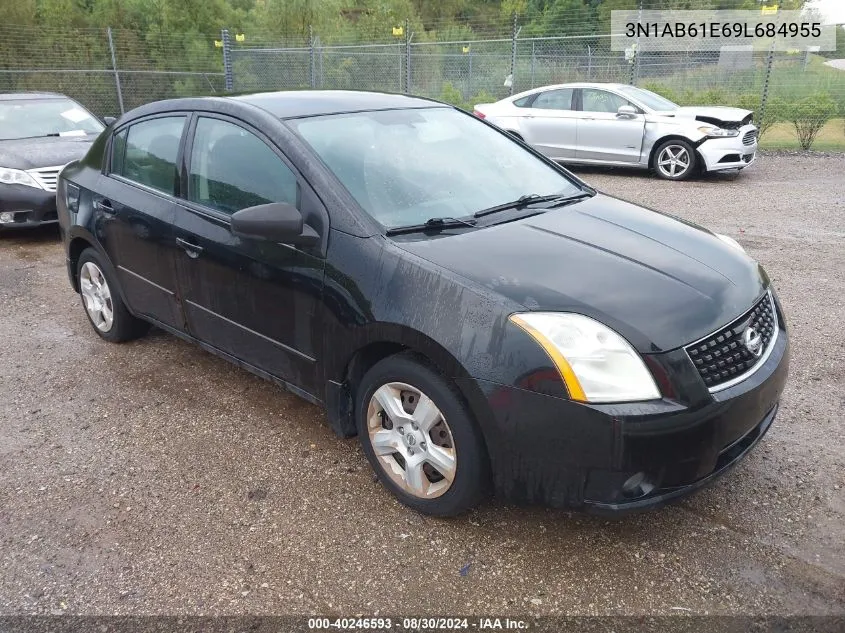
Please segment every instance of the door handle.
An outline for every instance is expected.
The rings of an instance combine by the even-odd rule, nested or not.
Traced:
[[[189,257],[194,259],[198,257],[203,252],[204,248],[200,246],[191,243],[181,238],[176,238],[176,242],[180,247],[184,249],[186,253]]]
[[[96,207],[102,212],[110,215],[114,215],[115,213],[114,207],[113,207],[111,202],[107,199],[101,199],[96,202]]]

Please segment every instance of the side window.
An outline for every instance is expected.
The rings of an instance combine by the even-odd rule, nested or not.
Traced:
[[[521,107],[528,107],[534,95],[528,95],[520,98],[512,102],[514,106]]]
[[[572,110],[572,104],[573,88],[551,90],[538,94],[532,105],[532,108],[560,110]]]
[[[295,175],[270,147],[255,135],[232,123],[212,118],[200,117],[197,122],[191,154],[189,190],[188,195],[190,200],[229,214],[248,207],[275,202],[285,202],[298,207],[298,187]]]
[[[171,195],[175,195],[178,176],[176,161],[181,137],[186,118],[182,116],[151,119],[137,123],[115,135],[112,147],[112,157],[111,172]]]
[[[626,105],[631,105],[629,101],[618,95],[602,90],[586,88],[582,90],[582,110],[589,112],[616,113],[619,107]]]

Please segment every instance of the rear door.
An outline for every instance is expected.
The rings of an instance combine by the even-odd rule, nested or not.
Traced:
[[[635,163],[639,161],[642,148],[645,125],[645,116],[624,97],[603,89],[583,88],[580,92],[580,110],[577,128],[577,146],[576,159]],[[618,114],[619,106],[630,105],[639,112],[630,119]]]
[[[574,90],[570,87],[545,91],[537,94],[521,118],[520,125],[524,140],[550,158],[559,159],[575,158],[576,152],[577,118],[579,114],[573,107]]]
[[[314,192],[283,154],[258,131],[231,117],[200,113],[192,123],[185,155],[187,190],[176,216],[174,239],[179,248],[177,264],[180,291],[191,335],[310,394],[317,394],[316,358],[320,333],[318,322],[325,260],[319,250],[235,236],[230,229],[231,215],[244,208],[271,202],[285,202],[298,206],[306,222],[324,235],[328,228],[328,215]]]
[[[178,330],[184,330],[184,317],[176,296],[175,245],[173,241],[172,224],[178,204],[179,186],[178,168],[182,138],[188,117],[185,113],[169,113],[135,121],[115,132],[110,145],[110,159],[104,174],[100,178],[93,201],[98,219],[96,224],[98,236],[114,265],[128,305],[135,312]]]

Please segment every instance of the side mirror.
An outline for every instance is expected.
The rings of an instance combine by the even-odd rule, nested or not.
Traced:
[[[112,124],[117,120],[116,117],[108,116],[104,117],[103,118],[103,122],[108,126]]]
[[[304,224],[303,218],[299,210],[287,203],[270,203],[246,208],[236,212],[231,216],[231,230],[234,235],[280,243],[306,245],[313,245],[319,242],[320,236],[315,230]]]
[[[617,118],[631,119],[637,116],[638,112],[633,106],[627,105],[623,105],[618,108],[617,114]]]

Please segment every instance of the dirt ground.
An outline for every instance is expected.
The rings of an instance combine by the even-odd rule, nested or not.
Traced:
[[[845,614],[845,285],[845,156],[766,155],[744,173],[681,183],[666,183],[643,173],[618,170],[578,170],[579,175],[604,192],[673,213],[734,237],[768,269],[788,314],[793,347],[791,373],[779,415],[769,434],[744,462],[714,486],[672,507],[614,522],[540,507],[513,507],[494,500],[466,516],[448,521],[423,517],[399,505],[375,480],[356,440],[336,439],[319,409],[191,345],[158,331],[130,345],[110,345],[95,336],[68,281],[57,230],[0,235],[0,614],[431,614]]]

